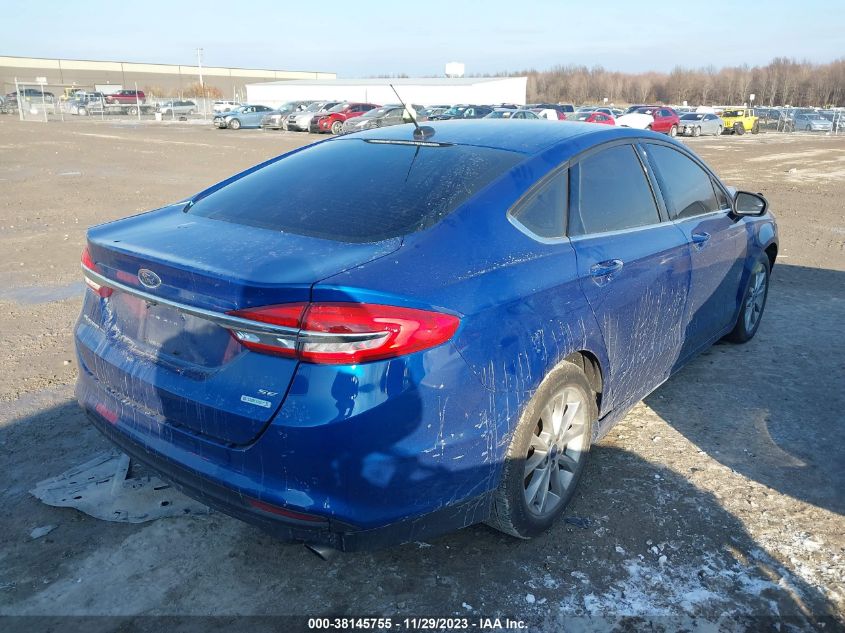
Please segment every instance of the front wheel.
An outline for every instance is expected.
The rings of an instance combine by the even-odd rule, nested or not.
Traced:
[[[236,130],[240,129],[241,125],[241,123],[237,118],[230,120],[227,126],[231,129]]]
[[[699,137],[701,133],[701,128],[697,126],[693,130],[693,136],[695,137]]]
[[[769,285],[770,269],[769,259],[765,254],[761,254],[758,258],[751,270],[743,297],[741,310],[734,328],[725,338],[731,342],[744,343],[754,337],[759,326],[766,303]]]
[[[741,123],[736,123],[734,127],[734,132],[738,135],[744,135],[745,131],[745,126]]]
[[[720,124],[717,129],[716,136],[721,136],[723,133],[723,128]]]
[[[129,107],[127,111],[129,115],[133,116],[137,115],[139,111],[137,107],[133,106]]]
[[[671,137],[675,137],[677,134],[677,127],[676,125],[672,125],[669,131],[669,136]]]
[[[759,121],[755,121],[752,126],[751,133],[754,134],[758,134],[759,132]]]
[[[598,416],[595,396],[583,371],[573,363],[563,362],[546,377],[523,411],[515,430],[506,457],[501,480],[494,496],[493,508],[487,523],[496,529],[520,538],[527,539],[545,532],[563,512],[573,495],[585,466],[591,443],[593,423]]]
[[[340,135],[342,131],[342,127],[343,125],[341,121],[334,121],[331,126],[331,133],[334,135]]]

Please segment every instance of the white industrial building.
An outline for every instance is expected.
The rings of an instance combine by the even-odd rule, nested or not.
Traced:
[[[392,83],[405,103],[423,105],[468,103],[473,104],[488,104],[511,103],[521,105],[526,103],[527,77],[498,77],[494,78],[424,78],[288,80],[246,84],[247,102],[276,107],[286,102],[302,100],[344,100],[382,104],[397,103],[397,98],[390,86]]]

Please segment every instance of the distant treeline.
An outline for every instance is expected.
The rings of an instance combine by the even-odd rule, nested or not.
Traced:
[[[652,72],[636,74],[609,71],[603,68],[571,65],[554,67],[547,71],[530,70],[507,75],[528,75],[528,102],[545,102],[602,103],[604,98],[613,103],[643,103],[658,102],[679,105],[686,101],[691,105],[712,104],[741,104],[747,102],[751,93],[755,94],[755,105],[825,106],[830,105],[845,105],[845,57],[827,64],[816,64],[784,58],[776,58],[766,66],[689,69],[678,67],[668,74]]]

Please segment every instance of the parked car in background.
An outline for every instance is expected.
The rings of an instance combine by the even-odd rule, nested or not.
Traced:
[[[376,104],[355,102],[345,102],[336,105],[319,118],[316,132],[322,133],[330,133],[336,135],[342,134],[343,123],[348,120],[359,116],[374,109],[380,107]]]
[[[562,114],[566,117],[568,114],[576,111],[574,105],[570,104],[537,103],[524,106],[530,109],[552,109]]]
[[[683,135],[692,136],[696,137],[702,135],[721,135],[723,131],[723,126],[722,119],[714,113],[691,112],[680,115],[679,122],[678,132]]]
[[[349,119],[343,123],[341,134],[346,134],[374,128],[387,127],[410,122],[409,116],[407,115],[403,106],[399,104],[392,104],[373,109],[357,117]]]
[[[553,121],[562,121],[567,119],[567,115],[558,110],[547,108],[532,107],[531,110],[541,118]]]
[[[592,110],[590,111],[578,111],[568,114],[566,120],[569,121],[592,123],[596,123],[608,125],[615,125],[615,120],[613,116],[603,111],[597,110]]]
[[[240,102],[235,101],[221,100],[217,100],[212,105],[212,113],[219,113],[228,112],[242,105]]]
[[[633,110],[629,109],[626,113],[616,119],[616,125],[638,129],[645,129],[667,134],[672,137],[676,136],[680,120],[676,112],[671,108],[664,106],[638,106]]]
[[[741,135],[749,131],[756,135],[759,131],[759,120],[752,108],[732,107],[724,110],[721,115],[722,125],[726,133]]]
[[[282,129],[287,118],[291,113],[305,110],[314,101],[292,101],[284,104],[278,108],[269,112],[262,117],[261,127],[265,129]]]
[[[432,133],[419,140],[411,124],[334,138],[267,161],[176,204],[88,229],[81,265],[87,286],[74,336],[78,374],[76,398],[93,425],[121,449],[202,502],[289,540],[346,550],[423,540],[482,521],[514,537],[533,538],[552,528],[574,496],[594,441],[603,437],[632,407],[718,339],[746,343],[759,329],[779,244],[775,221],[759,193],[731,192],[706,164],[682,144],[653,133],[616,127],[571,125],[545,122],[516,127],[496,121],[431,122]],[[569,183],[576,183],[578,195],[568,197]]]
[[[484,119],[513,119],[518,120],[522,119],[533,120],[539,120],[540,118],[536,113],[526,109],[502,108],[496,108],[484,117]]]
[[[602,107],[590,106],[588,107],[577,108],[579,109],[575,113],[592,112],[600,112],[608,115],[614,117],[614,118],[622,113],[622,111],[618,109],[614,113],[614,109],[608,107],[600,106]],[[567,119],[571,118],[567,114]]]
[[[144,91],[131,89],[122,89],[105,96],[105,100],[106,104],[116,104],[127,105],[145,103],[146,97]]]
[[[462,104],[451,107],[441,114],[432,116],[430,120],[472,119],[482,118],[494,110],[490,106]]]
[[[21,98],[26,101],[33,102],[39,102],[43,100],[44,102],[51,103],[56,99],[53,93],[48,91],[42,91],[41,89],[31,88],[24,88],[20,90]],[[7,100],[18,100],[18,91],[13,91],[6,95]]]
[[[317,101],[310,104],[304,109],[290,114],[283,123],[283,129],[290,131],[301,131],[308,132],[311,130],[312,120],[316,115],[322,115],[328,112],[332,108],[342,102],[334,100],[335,101]]]
[[[197,105],[194,101],[186,100],[172,100],[168,101],[157,103],[156,110],[163,115],[191,115],[197,113]]]
[[[212,123],[220,129],[226,128],[236,130],[243,128],[256,128],[260,127],[262,119],[267,113],[272,111],[272,108],[262,105],[255,105],[245,104],[233,110],[219,114],[213,118]]]
[[[448,110],[450,106],[430,106],[423,109],[421,113],[425,117],[430,119],[441,114],[442,114]]]
[[[796,131],[813,131],[830,132],[834,129],[832,121],[815,112],[810,113],[796,113],[793,118],[791,128]]]

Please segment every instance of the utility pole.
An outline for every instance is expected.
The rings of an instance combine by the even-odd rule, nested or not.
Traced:
[[[205,98],[204,84],[202,70],[202,58],[203,48],[196,48],[197,54],[199,74],[199,79],[202,93],[202,97]]]

